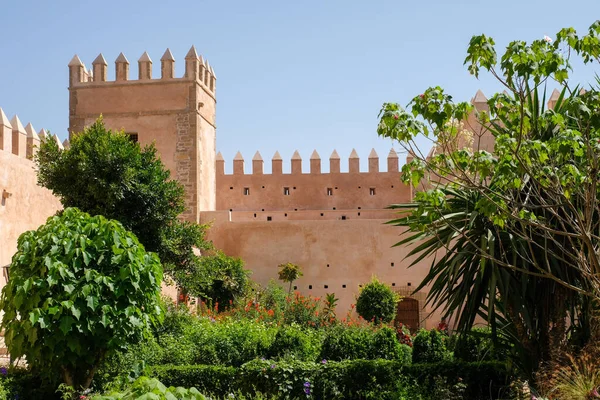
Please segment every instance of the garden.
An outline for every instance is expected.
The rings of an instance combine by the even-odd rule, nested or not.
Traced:
[[[36,156],[38,183],[59,196],[65,208],[36,230],[21,234],[0,301],[5,341],[13,362],[0,370],[0,399],[423,399],[599,399],[600,375],[598,304],[600,300],[600,80],[584,89],[568,82],[574,65],[596,63],[600,58],[600,20],[580,37],[572,27],[531,43],[512,41],[498,61],[494,40],[484,35],[472,37],[465,62],[471,74],[489,73],[507,90],[477,104],[457,103],[439,87],[428,88],[405,107],[393,102],[382,105],[378,135],[395,140],[414,157],[403,168],[400,180],[417,188],[412,203],[392,205],[400,214],[391,224],[405,228],[399,245],[414,245],[409,254],[418,261],[431,256],[431,269],[416,291],[428,286],[428,303],[455,321],[451,330],[442,320],[436,329],[411,332],[394,317],[401,298],[376,278],[363,284],[354,306],[343,315],[338,315],[335,292],[318,299],[290,290],[303,269],[292,263],[279,265],[279,280],[262,287],[252,281],[241,260],[226,256],[204,239],[207,227],[179,220],[184,208],[184,188],[170,177],[152,145],[142,148],[124,133],[106,130],[101,118],[72,139],[69,150],[60,150],[54,141],[43,141]],[[180,305],[160,296],[163,281],[178,287],[189,300]],[[486,135],[494,137],[494,152],[479,148],[478,141]],[[422,137],[432,140],[432,152],[418,148]],[[561,87],[549,96],[547,83]]]

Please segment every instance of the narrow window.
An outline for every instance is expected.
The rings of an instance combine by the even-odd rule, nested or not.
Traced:
[[[362,215],[360,214],[362,213],[358,212],[358,216]]]
[[[370,195],[373,196],[376,194],[376,189],[374,188],[370,188]]]
[[[333,191],[332,188],[327,188],[327,196],[331,196],[333,195]]]
[[[309,285],[309,289],[312,289],[312,285]]]
[[[394,267],[394,262],[391,262],[391,267]]]
[[[138,143],[138,133],[128,132],[130,133],[125,133],[127,134],[130,141],[134,143]]]
[[[291,195],[290,194],[290,190],[289,187],[284,187],[283,190],[283,194],[287,196]]]
[[[297,286],[295,284],[294,289],[295,290],[297,290]]]
[[[346,220],[346,216],[344,214],[341,218],[342,220]]]
[[[267,216],[267,221],[272,221],[272,217],[271,216]]]
[[[395,283],[392,283],[393,288],[395,285]]]
[[[246,195],[246,196],[250,194],[250,190],[247,186],[243,191],[244,195]]]
[[[255,214],[254,212],[254,218],[258,217],[257,216],[256,212]]]
[[[286,217],[289,215],[286,213],[283,215]]]
[[[344,284],[343,283],[342,288],[346,288],[346,284]]]
[[[324,285],[324,288],[327,289],[328,289],[328,285]]]

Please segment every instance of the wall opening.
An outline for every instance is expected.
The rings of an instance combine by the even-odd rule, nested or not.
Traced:
[[[250,188],[246,187],[243,190],[243,194],[247,196],[248,195],[250,194]]]
[[[309,285],[309,289],[312,289],[312,285]]]
[[[271,216],[267,216],[267,221],[272,221],[272,217]]]
[[[419,304],[418,300],[409,297],[405,297],[398,303],[397,310],[397,315],[395,320],[397,324],[401,323],[409,328],[413,332],[419,329],[420,325]]]
[[[346,288],[346,284],[344,284],[343,283],[342,288]]]
[[[327,192],[326,190],[327,196],[331,196],[333,195],[333,191],[332,188],[327,188]]]
[[[373,196],[376,194],[376,189],[374,188],[370,188],[370,195]]]
[[[341,218],[342,220],[346,220],[346,216],[344,214]]]
[[[290,195],[290,191],[289,187],[284,187],[283,190],[283,195],[288,196]]]
[[[138,133],[133,132],[129,132],[125,134],[127,134],[130,141],[134,143],[138,143],[139,140]]]

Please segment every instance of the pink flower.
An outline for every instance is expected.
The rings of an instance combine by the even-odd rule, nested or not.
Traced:
[[[424,94],[420,94],[419,96],[422,100],[424,98]]]
[[[546,35],[545,34],[543,40],[547,42],[548,43],[552,43],[553,39]]]
[[[399,116],[398,118],[398,115],[394,115],[393,118],[396,120],[398,120]]]

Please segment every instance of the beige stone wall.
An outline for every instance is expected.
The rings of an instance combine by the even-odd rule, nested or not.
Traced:
[[[154,142],[162,160],[171,173],[172,178],[178,180],[185,187],[186,211],[182,217],[190,221],[198,222],[200,210],[214,210],[216,202],[214,173],[215,157],[215,113],[216,107],[214,71],[192,48],[185,59],[186,69],[184,78],[173,77],[174,59],[168,50],[161,59],[161,79],[152,79],[152,62],[146,53],[138,62],[139,75],[137,80],[129,80],[129,63],[123,54],[115,61],[117,81],[106,81],[107,64],[101,54],[94,62],[94,74],[87,73],[84,65],[76,55],[69,65],[70,77],[70,99],[69,103],[70,123],[69,132],[73,135],[92,123],[102,114],[106,125],[112,129],[122,129],[126,132],[137,134],[139,142],[143,145]]]
[[[397,168],[388,172],[373,172],[321,173],[320,170],[309,173],[271,174],[254,173],[250,174],[239,173],[239,169],[232,174],[218,173],[224,167],[217,165],[217,210],[250,211],[276,211],[286,210],[292,212],[299,210],[354,210],[358,212],[365,210],[382,209],[394,203],[408,202],[412,197],[411,188],[400,181],[400,175]]]
[[[294,284],[301,293],[322,297],[327,293],[334,293],[340,298],[338,313],[344,316],[354,302],[360,286],[370,281],[372,276],[376,276],[402,294],[407,296],[420,283],[428,269],[431,260],[424,261],[409,269],[409,260],[404,259],[409,248],[392,248],[398,240],[402,228],[385,225],[388,217],[340,220],[336,218],[312,219],[312,212],[287,213],[300,218],[289,220],[282,219],[249,221],[248,213],[219,211],[202,213],[202,222],[211,222],[212,226],[209,232],[209,238],[229,255],[242,258],[253,273],[251,278],[264,285],[271,279],[277,279],[277,266],[282,263],[291,262],[302,266],[305,275]],[[413,297],[419,300],[422,307],[422,326],[429,328],[436,326],[441,317],[439,313],[430,314],[432,310],[423,304],[427,290]],[[299,214],[309,213],[304,220]],[[329,217],[334,211],[325,211]]]
[[[41,225],[45,223],[48,217],[54,214],[62,208],[59,200],[48,190],[38,186],[33,162],[10,152],[0,150],[0,267],[7,267],[16,251],[18,237],[25,231],[37,229]],[[0,287],[6,283],[6,270],[2,268],[2,273],[0,277]]]

